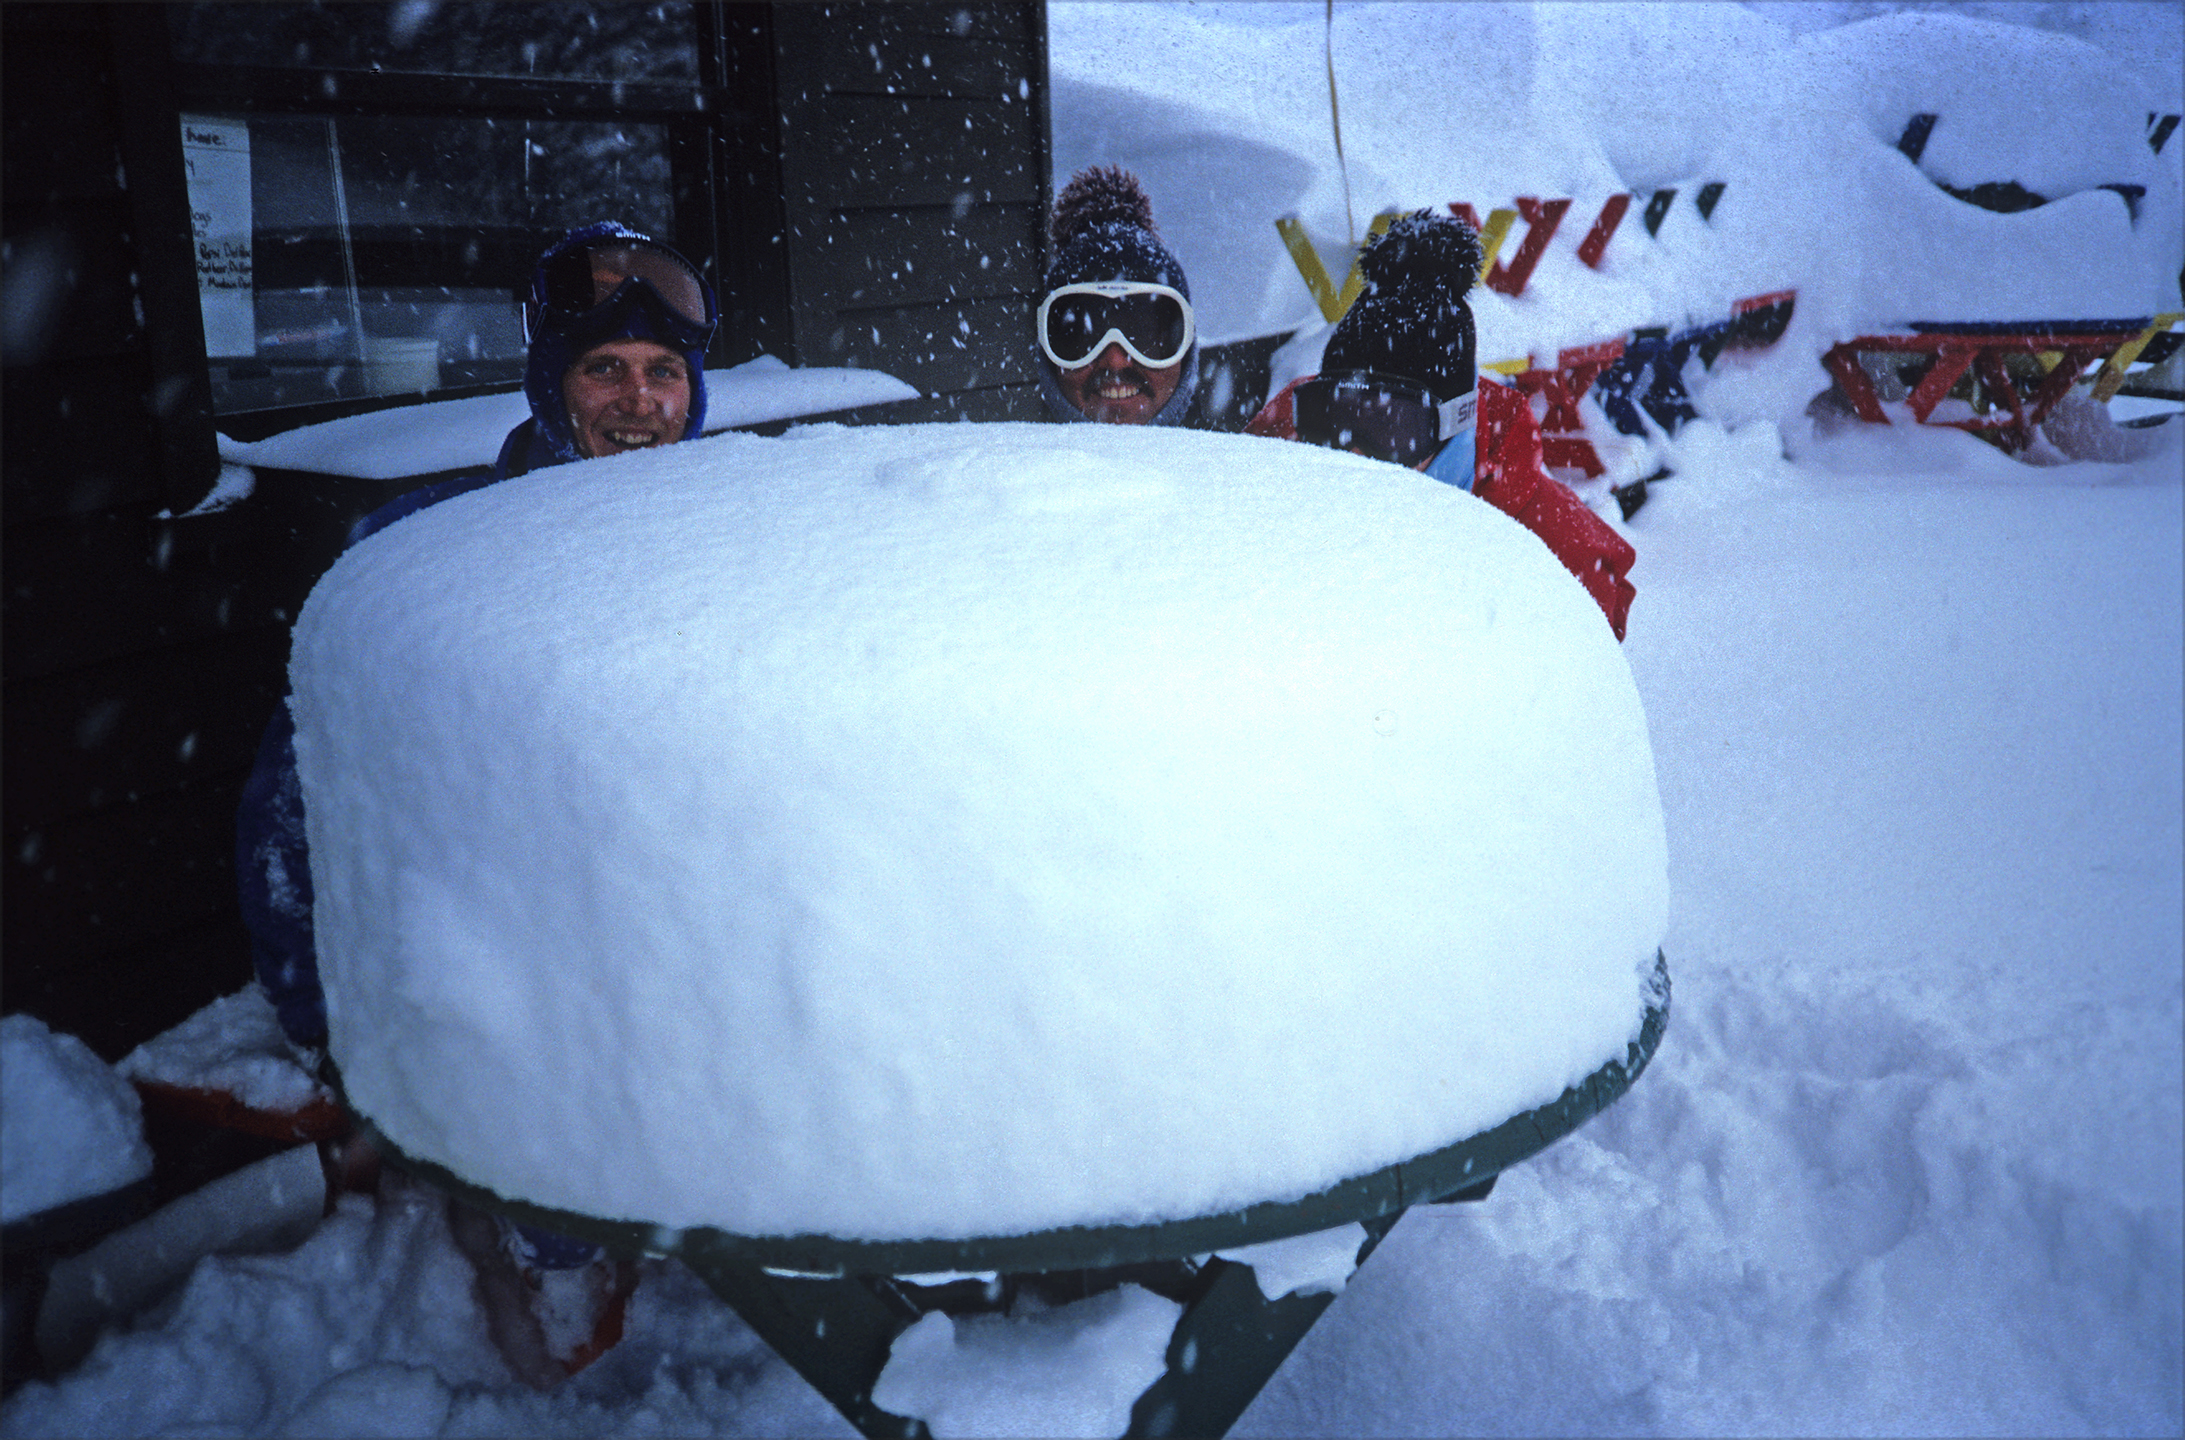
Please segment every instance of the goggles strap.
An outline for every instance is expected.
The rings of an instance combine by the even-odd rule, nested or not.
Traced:
[[[1393,396],[1401,389],[1422,397],[1438,416],[1438,438],[1444,441],[1471,428],[1476,414],[1476,390],[1466,392],[1443,402],[1432,401],[1430,391],[1424,385],[1409,381],[1393,382],[1357,375],[1332,377],[1326,379],[1331,399],[1343,389],[1352,389]],[[1315,381],[1308,379],[1301,385],[1311,385]]]
[[[1476,391],[1468,391],[1450,400],[1438,403],[1435,407],[1440,420],[1439,438],[1444,441],[1473,428],[1476,411]]]

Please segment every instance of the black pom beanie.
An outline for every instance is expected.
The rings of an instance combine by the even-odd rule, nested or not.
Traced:
[[[1476,335],[1466,296],[1480,269],[1481,251],[1477,234],[1461,219],[1423,210],[1400,217],[1366,247],[1360,261],[1364,284],[1361,294],[1337,324],[1322,352],[1321,373],[1372,371],[1424,382],[1442,402],[1474,390],[1476,378]]]
[[[1135,175],[1117,166],[1081,169],[1057,196],[1051,218],[1052,250],[1045,277],[1047,291],[1067,284],[1122,281],[1166,284],[1190,299],[1190,288],[1182,266],[1160,240],[1152,215],[1151,203]],[[1189,409],[1196,387],[1198,347],[1196,339],[1181,361],[1176,391],[1149,423],[1159,425],[1177,425]],[[1040,387],[1051,412],[1065,421],[1089,421],[1061,392],[1052,363],[1040,355]]]

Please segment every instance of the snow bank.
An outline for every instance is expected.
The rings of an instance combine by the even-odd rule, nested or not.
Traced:
[[[1448,1144],[1532,1106],[1625,1051],[1666,915],[1665,849],[1645,726],[1622,655],[1597,609],[1533,536],[1474,498],[1386,464],[1249,437],[1087,427],[933,425],[730,437],[524,477],[418,513],[348,552],[306,603],[291,662],[333,1044],[352,1102],[403,1148],[504,1193],[583,1213],[755,1232],[951,1238],[1203,1214],[1288,1197]]]
[[[1481,361],[1536,358],[1650,327],[1723,320],[1740,298],[1796,288],[1792,330],[1699,407],[1730,427],[1765,419],[1787,430],[1829,381],[1818,358],[1837,341],[1910,322],[2122,318],[2176,310],[2185,243],[2178,140],[2157,157],[2146,142],[2146,115],[2179,108],[2175,79],[2069,35],[1952,14],[1907,11],[1800,35],[1758,10],[1735,4],[1361,4],[1336,10],[1332,39],[1349,193],[1334,148],[1321,6],[1161,6],[1058,2],[1050,12],[1058,177],[1089,164],[1123,164],[1144,178],[1163,232],[1191,279],[1201,335],[1213,342],[1324,325],[1272,222],[1296,212],[1341,277],[1344,245],[1380,211],[1472,203],[1482,216],[1524,194],[1574,202],[1521,295],[1473,292]],[[1679,191],[1654,236],[1633,206],[1595,270],[1576,259],[1577,244],[1612,193]],[[2052,203],[2013,215],[1984,210],[1938,188],[2017,180]],[[1917,165],[1895,147],[1917,113],[1939,116]],[[1693,199],[1708,181],[1726,187],[1709,218]],[[1276,381],[1318,358],[1317,339]],[[1526,231],[1519,221],[1503,247],[1513,256]],[[2143,187],[2132,206],[2108,184]]]
[[[924,1420],[937,1440],[965,1437],[1121,1436],[1127,1430],[1134,1401],[1165,1371],[1167,1346],[1183,1307],[1131,1283],[1114,1290],[1048,1310],[1024,1296],[1013,1314],[953,1318],[941,1311],[928,1314],[894,1338],[887,1364],[873,1388],[873,1403],[892,1414]]]
[[[1271,1302],[1294,1292],[1340,1292],[1358,1265],[1358,1254],[1368,1238],[1362,1225],[1349,1224],[1326,1230],[1216,1252],[1222,1257],[1251,1267],[1262,1296]]]
[[[1678,486],[1733,478],[1694,463],[1633,521],[1653,579],[1626,645],[1647,709],[1674,848],[1676,1020],[1655,1062],[1628,1096],[1569,1138],[1503,1175],[1486,1204],[1414,1208],[1375,1252],[1232,1435],[2179,1435],[2185,1412],[2185,664],[2185,465],[2173,422],[2167,455],[2134,465],[2023,466],[1961,432],[1864,427],[1809,449],[1790,485],[1728,505],[1691,508]]]
[[[134,1089],[77,1037],[54,1032],[33,1016],[16,1012],[0,1019],[0,1217],[10,1223],[64,1203],[119,1189],[152,1173],[153,1157],[143,1137],[140,1104]]]
[[[391,479],[493,465],[507,432],[530,416],[526,399],[521,391],[419,403],[303,426],[252,443],[219,436],[219,454],[231,466],[252,466],[373,479]],[[879,371],[835,368],[792,368],[776,357],[764,356],[737,367],[707,371],[707,432],[914,398],[917,390]]]

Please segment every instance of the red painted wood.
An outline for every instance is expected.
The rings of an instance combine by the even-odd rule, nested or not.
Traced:
[[[1840,343],[1822,358],[1858,417],[1870,423],[1889,423],[1871,381],[1858,362],[1860,352],[1933,355],[1935,361],[1905,399],[1917,423],[1932,423],[1993,435],[2010,454],[2029,447],[2040,424],[2090,365],[2105,359],[2133,337],[2125,334],[2027,333],[1968,333],[1930,332],[1907,335],[1871,335]],[[1932,412],[1969,368],[2008,413],[1961,420],[1931,421]],[[2003,362],[2006,355],[2061,352],[2061,357],[2029,397],[2019,391]]]
[[[1546,406],[1540,427],[1547,433],[1583,433],[1584,425],[1577,406],[1604,368],[1622,355],[1626,344],[1621,337],[1594,345],[1561,350],[1555,370],[1532,369],[1519,373],[1512,382],[1528,394],[1540,396]]]
[[[1579,259],[1590,268],[1598,268],[1609,242],[1628,210],[1632,198],[1630,194],[1620,192],[1608,198],[1577,252]]]
[[[1513,297],[1520,294],[1572,202],[1566,198],[1542,202],[1536,197],[1519,197],[1515,202],[1521,217],[1528,222],[1528,232],[1517,253],[1507,267],[1498,259],[1484,282],[1489,288]]]

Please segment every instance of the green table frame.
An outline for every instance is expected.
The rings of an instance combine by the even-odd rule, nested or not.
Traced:
[[[1624,1094],[1652,1059],[1666,1026],[1671,992],[1666,962],[1658,953],[1637,1039],[1558,1098],[1445,1148],[1345,1181],[1302,1199],[1154,1225],[1079,1227],[967,1240],[874,1242],[819,1235],[749,1236],[702,1228],[676,1231],[636,1222],[602,1220],[514,1200],[470,1184],[440,1165],[408,1158],[360,1117],[359,1124],[393,1162],[469,1203],[522,1223],[593,1241],[621,1256],[674,1255],[690,1267],[866,1437],[925,1437],[925,1424],[878,1409],[870,1397],[897,1335],[934,1309],[956,1312],[1002,1309],[1025,1286],[1056,1304],[1130,1281],[1184,1306],[1168,1347],[1166,1371],[1134,1403],[1128,1436],[1223,1435],[1335,1297],[1326,1292],[1264,1299],[1250,1268],[1213,1253],[1357,1223],[1364,1229],[1361,1264],[1411,1205],[1485,1199],[1497,1175],[1571,1132]],[[906,1277],[992,1273],[996,1280],[933,1284]]]

